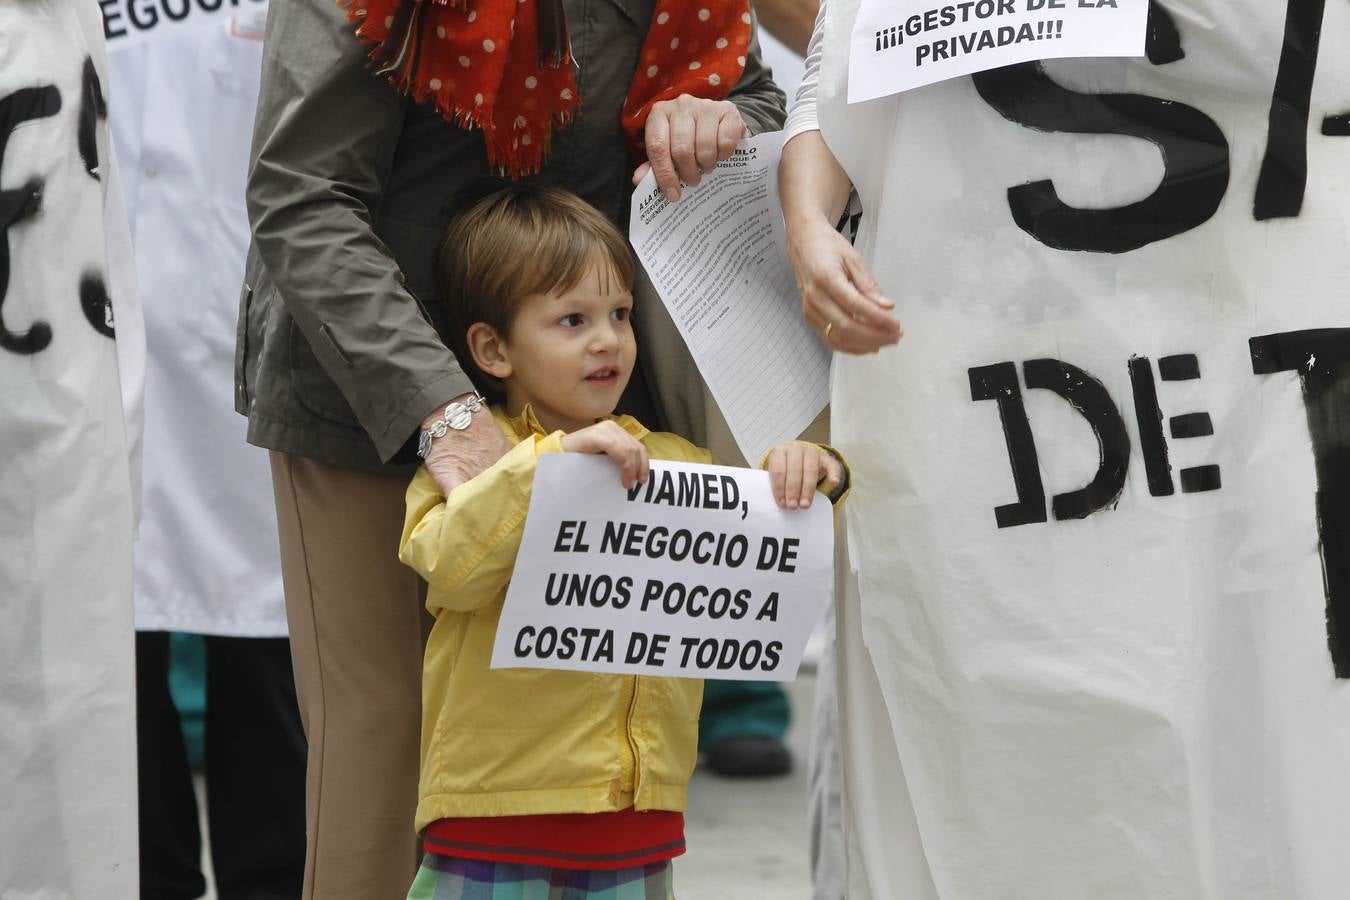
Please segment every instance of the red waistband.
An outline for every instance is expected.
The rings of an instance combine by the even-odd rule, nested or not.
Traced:
[[[572,869],[622,869],[668,860],[685,852],[684,817],[680,812],[656,810],[640,812],[630,808],[621,811],[586,814],[568,814],[442,819],[429,824],[424,835],[425,850],[445,856]]]

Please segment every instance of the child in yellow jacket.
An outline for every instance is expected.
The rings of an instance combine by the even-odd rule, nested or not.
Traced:
[[[490,412],[514,446],[493,466],[444,497],[424,467],[409,488],[400,557],[429,582],[427,606],[435,617],[424,661],[422,755],[417,823],[427,853],[408,900],[553,896],[644,900],[672,897],[671,859],[684,851],[683,810],[695,761],[701,680],[530,669],[490,669],[497,623],[520,543],[537,457],[548,452],[604,453],[616,461],[624,487],[646,480],[649,458],[711,463],[711,454],[672,434],[650,432],[632,417],[612,415],[636,362],[631,322],[633,266],[626,242],[606,219],[572,194],[553,188],[516,185],[486,196],[454,221],[440,253],[454,350],[493,405]],[[779,504],[808,507],[818,485],[836,500],[846,486],[847,472],[833,450],[791,441],[765,455]]]

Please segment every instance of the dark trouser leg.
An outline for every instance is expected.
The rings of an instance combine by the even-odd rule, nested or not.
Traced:
[[[700,724],[699,749],[703,757],[702,764],[715,773],[728,777],[747,777],[780,775],[789,772],[792,762],[791,755],[782,739],[788,725],[790,712],[787,695],[779,684],[768,682],[707,681]]]
[[[699,750],[704,751],[717,742],[731,737],[752,736],[782,738],[786,733],[790,718],[788,698],[781,685],[773,682],[742,682],[707,680],[705,686],[699,733]]]
[[[168,683],[169,635],[165,632],[137,632],[136,639],[140,870],[141,900],[192,900],[205,893],[205,882],[200,869],[201,847],[197,808],[179,717],[170,695]]]
[[[221,900],[298,900],[304,873],[305,841],[304,799],[306,746],[295,694],[288,639],[207,637],[206,772],[209,836],[217,893]]]

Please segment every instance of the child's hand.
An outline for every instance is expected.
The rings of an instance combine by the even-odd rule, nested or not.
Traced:
[[[843,476],[842,466],[834,456],[813,444],[801,441],[791,441],[776,446],[770,450],[766,458],[764,468],[769,472],[776,501],[782,508],[809,508],[822,475],[831,490],[838,485]]]
[[[566,435],[562,439],[562,449],[566,452],[606,454],[620,467],[622,484],[627,489],[638,483],[645,483],[649,474],[649,461],[647,451],[644,445],[614,422],[603,421]]]

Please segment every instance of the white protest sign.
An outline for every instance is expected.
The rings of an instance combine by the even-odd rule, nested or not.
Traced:
[[[863,0],[853,29],[849,55],[848,101],[854,104],[961,76],[1037,59],[1080,57],[1132,57],[1144,54],[1148,0],[965,0],[944,4],[928,0]]]
[[[576,454],[548,454],[539,459],[521,546],[498,626],[492,668],[538,668],[755,681],[782,681],[794,678],[810,632],[833,588],[833,515],[822,496],[807,510],[782,510],[774,500],[767,472],[670,461],[652,461],[649,482],[630,491],[621,487],[614,464],[605,457]]]
[[[261,30],[264,22],[250,15],[255,9],[265,14],[267,0],[97,0],[103,19],[103,29],[109,51],[113,51],[159,37],[186,27],[198,26],[233,16],[242,17],[235,27]]]

